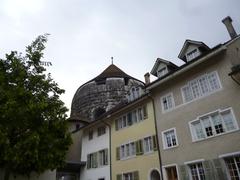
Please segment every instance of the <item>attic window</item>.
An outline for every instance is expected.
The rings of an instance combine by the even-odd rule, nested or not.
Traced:
[[[197,48],[187,53],[186,57],[187,59],[187,61],[191,61],[192,60],[198,56],[200,55],[200,53],[198,49]]]
[[[161,77],[168,73],[167,68],[168,67],[166,67],[159,69],[157,72],[157,76],[160,77]]]

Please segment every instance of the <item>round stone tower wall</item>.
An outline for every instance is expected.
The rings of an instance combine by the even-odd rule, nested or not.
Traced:
[[[106,112],[118,104],[122,102],[127,101],[127,94],[132,87],[136,87],[143,86],[142,82],[135,79],[117,78],[112,77],[108,78],[101,82],[93,80],[85,84],[78,89],[72,101],[71,116],[72,117],[86,121],[92,121],[96,119],[98,115],[102,114],[102,113]]]

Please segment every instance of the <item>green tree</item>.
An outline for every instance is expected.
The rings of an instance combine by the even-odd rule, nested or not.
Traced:
[[[65,91],[59,88],[57,83],[52,79],[50,74],[46,74],[46,69],[41,65],[41,61],[47,40],[47,35],[41,35],[30,45],[26,47],[26,55],[13,51],[6,55],[6,59],[0,59],[0,167],[5,169],[4,180],[8,180],[10,173],[29,176],[31,172],[41,173],[48,169],[52,170],[64,165],[65,156],[68,149],[72,142],[70,134],[67,129],[66,113],[67,109],[58,97]]]

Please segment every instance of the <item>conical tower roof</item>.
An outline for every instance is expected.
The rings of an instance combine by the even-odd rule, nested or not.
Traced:
[[[144,84],[143,82],[132,77],[127,74],[119,68],[113,64],[110,64],[101,74],[80,86],[76,92],[72,101],[71,114],[71,119],[79,119],[87,121],[91,121],[95,119],[95,116],[101,113],[106,112],[118,104],[122,102],[127,100],[126,96],[130,88],[134,87],[143,86]]]

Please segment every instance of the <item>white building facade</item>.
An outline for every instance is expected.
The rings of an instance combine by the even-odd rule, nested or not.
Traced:
[[[100,125],[95,125],[91,127],[87,127],[83,129],[82,144],[82,148],[81,161],[85,161],[86,162],[86,166],[82,167],[80,174],[80,179],[85,180],[110,180],[110,159],[109,152],[110,154],[109,145],[109,128],[103,123],[98,124]]]

